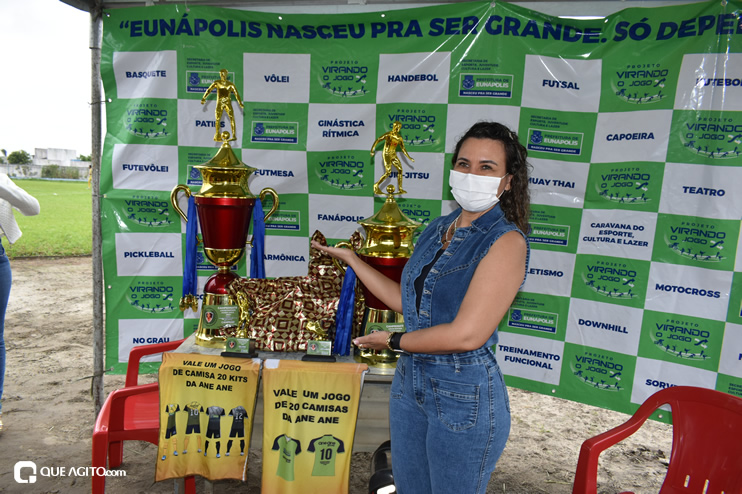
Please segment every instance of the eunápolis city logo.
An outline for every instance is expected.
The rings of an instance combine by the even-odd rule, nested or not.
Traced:
[[[574,155],[581,155],[584,135],[580,133],[552,131],[541,129],[528,128],[527,150],[532,151],[537,151],[557,154]]]
[[[542,332],[543,333],[556,334],[558,322],[558,314],[512,307],[509,311],[508,326],[514,328],[525,329]]]
[[[464,97],[481,97],[512,98],[513,79],[513,75],[497,74],[467,73],[461,73],[459,80],[459,96]]]
[[[212,83],[221,79],[219,71],[186,71],[187,84],[186,85],[186,93],[192,93],[203,94]],[[234,74],[231,74],[227,77],[231,80],[234,80]]]
[[[253,121],[251,127],[251,142],[270,143],[297,144],[299,135],[299,122],[281,122],[259,121]]]
[[[557,225],[542,223],[531,223],[532,230],[529,236],[529,241],[532,242],[553,245],[565,246],[568,245],[570,228],[570,225]]]

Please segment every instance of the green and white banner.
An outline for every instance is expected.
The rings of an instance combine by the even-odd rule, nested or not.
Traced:
[[[456,138],[477,120],[497,120],[516,130],[530,152],[532,202],[531,263],[527,282],[501,324],[497,356],[509,385],[629,413],[660,387],[694,385],[742,396],[742,257],[739,253],[742,195],[736,190],[742,183],[742,1],[716,1],[667,7],[626,9],[601,19],[579,20],[554,17],[503,2],[473,2],[360,14],[277,14],[205,7],[169,5],[111,10],[105,19],[102,73],[107,102],[107,130],[101,172],[103,247],[106,293],[107,365],[122,373],[132,345],[182,338],[194,331],[200,314],[179,311],[186,227],[169,202],[170,191],[180,183],[199,191],[202,177],[194,166],[209,160],[217,152],[216,127],[214,96],[200,104],[205,90],[225,68],[241,94],[244,110],[235,105],[237,127],[234,149],[243,162],[258,169],[249,182],[253,193],[272,186],[280,196],[279,210],[266,224],[265,266],[269,278],[307,275],[310,235],[318,229],[332,242],[346,239],[383,204],[371,191],[384,169],[379,156],[369,158],[370,145],[397,120],[414,163],[404,162],[403,212],[424,223],[456,208],[447,183],[447,168]],[[199,287],[214,269],[199,253]],[[242,260],[237,273],[246,277],[250,267]]]

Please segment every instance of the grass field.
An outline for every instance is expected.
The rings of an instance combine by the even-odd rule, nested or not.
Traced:
[[[58,181],[34,179],[13,179],[16,184],[38,199],[40,206],[40,215],[24,217],[18,210],[14,211],[17,222],[23,234],[17,242],[8,248],[7,238],[2,241],[9,258],[75,256],[92,255],[92,197],[86,181]]]

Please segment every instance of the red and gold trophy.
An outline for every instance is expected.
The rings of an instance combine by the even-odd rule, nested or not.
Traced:
[[[222,68],[219,79],[214,81],[205,92],[201,100],[202,105],[212,91],[216,91],[215,125],[217,130],[213,140],[222,142],[220,149],[210,161],[194,167],[201,172],[202,184],[200,191],[193,196],[202,234],[204,255],[217,268],[217,272],[208,278],[205,286],[200,319],[195,341],[197,345],[213,348],[224,348],[227,337],[249,338],[246,332],[249,302],[235,300],[226,287],[239,276],[231,268],[238,263],[244,254],[254,205],[257,199],[248,188],[249,176],[257,170],[238,160],[228,141],[236,140],[236,128],[231,99],[233,94],[239,106],[244,107],[235,84],[227,79],[228,71]],[[188,219],[178,205],[178,194],[181,190],[190,199],[191,192],[187,185],[176,185],[171,194],[172,205],[186,223]],[[263,219],[267,220],[275,211],[279,204],[277,192],[270,188],[264,188],[259,195],[262,202],[267,194],[273,197],[273,206]],[[197,303],[193,294],[188,299],[185,295],[181,303],[181,311],[188,306],[197,311]],[[230,121],[232,134],[226,131],[219,133],[222,115],[226,112]]]
[[[218,153],[209,162],[194,166],[201,172],[202,184],[200,191],[194,195],[198,218],[203,240],[204,255],[217,268],[217,272],[210,276],[205,285],[200,319],[195,343],[204,347],[217,348],[223,347],[227,337],[248,338],[246,334],[236,334],[244,332],[244,324],[240,324],[241,319],[247,316],[240,314],[240,304],[230,295],[227,286],[240,276],[230,269],[239,262],[245,252],[252,213],[257,198],[248,189],[248,179],[255,169],[241,162],[235,155],[228,141],[228,132],[223,132],[226,136]],[[178,193],[182,191],[188,198],[192,193],[186,185],[179,184],[171,191],[171,201],[175,210],[187,222],[188,218],[178,205]],[[266,221],[278,207],[278,194],[271,188],[264,188],[260,194],[261,203],[268,194],[274,199],[272,207],[265,217]]]
[[[396,155],[396,147],[399,146],[406,157],[413,161],[407,152],[399,132],[401,125],[396,121],[391,130],[377,139],[372,147],[371,154],[374,155],[374,149],[379,142],[385,141],[382,155],[384,163],[385,173],[374,185],[374,192],[380,193],[380,185],[390,174],[393,165],[398,171],[398,186],[396,192],[394,185],[387,185],[385,203],[379,211],[369,218],[359,221],[365,232],[365,242],[357,252],[361,259],[391,279],[400,282],[402,271],[413,250],[413,234],[422,224],[407,217],[401,210],[393,196],[406,192],[402,188],[402,166]],[[362,285],[361,286],[365,301],[365,307],[361,331],[365,334],[377,331],[404,332],[403,315],[390,309]],[[398,354],[389,350],[375,351],[361,348],[359,356],[363,362],[379,367],[394,367]]]

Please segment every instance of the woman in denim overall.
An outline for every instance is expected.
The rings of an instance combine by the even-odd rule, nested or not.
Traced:
[[[526,152],[514,133],[499,123],[479,122],[467,131],[457,144],[453,155],[450,185],[460,208],[448,215],[434,219],[421,234],[405,267],[399,284],[364,263],[348,249],[312,245],[347,263],[366,287],[391,309],[403,313],[406,333],[376,332],[353,340],[358,347],[379,350],[389,348],[402,353],[398,361],[390,396],[390,420],[393,472],[397,492],[404,494],[485,493],[489,479],[504,448],[510,431],[510,414],[508,394],[493,351],[499,338],[496,329],[525,279],[530,251],[526,237],[530,212]]]

